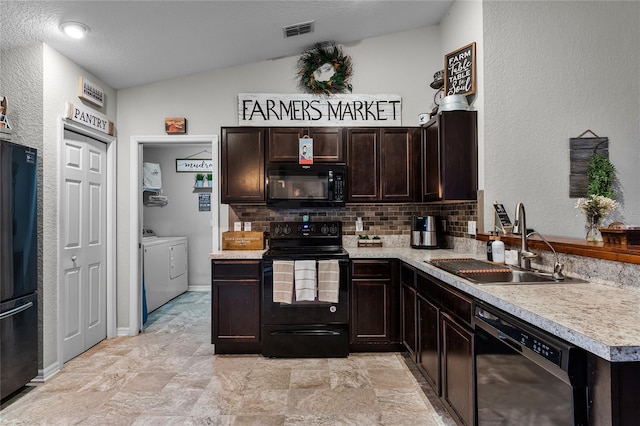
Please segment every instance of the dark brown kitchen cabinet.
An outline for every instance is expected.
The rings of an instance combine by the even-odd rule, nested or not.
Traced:
[[[442,371],[441,384],[442,398],[446,401],[448,409],[465,425],[473,425],[475,416],[473,369],[473,333],[469,328],[462,325],[451,316],[444,312],[441,323]]]
[[[349,201],[354,202],[374,202],[378,201],[389,202],[395,201],[399,202],[416,201],[419,188],[420,165],[419,156],[420,148],[418,128],[399,128],[347,128],[347,160],[349,167]]]
[[[399,350],[400,346],[399,313],[399,284],[398,273],[399,269],[397,260],[377,259],[358,260],[358,259],[351,260],[351,290],[350,346],[352,351],[392,351]]]
[[[418,368],[434,390],[437,395],[441,395],[440,374],[440,308],[432,302],[421,295],[417,295],[418,315],[418,337],[417,364]]]
[[[260,299],[261,277],[261,262],[257,260],[212,260],[212,342],[215,346],[215,354],[254,353],[260,353]]]
[[[249,128],[237,127],[235,128],[222,128],[221,159],[222,166],[221,171],[221,202],[226,204],[259,203],[265,203],[265,184],[264,165],[265,143],[265,128]]]
[[[472,327],[473,301],[469,296],[454,289],[442,282],[420,271],[416,271],[415,280],[417,293],[415,309],[416,349],[415,359],[418,368],[436,393],[441,397],[447,408],[460,424],[471,425],[475,422],[475,407],[473,377],[473,331]],[[402,316],[411,316],[411,313],[402,312]],[[403,270],[411,267],[403,265]]]
[[[404,347],[409,353],[411,359],[416,361],[417,345],[417,294],[415,284],[415,270],[402,263],[400,272],[401,288],[401,329],[402,343]]]
[[[477,111],[445,111],[434,117],[422,127],[422,201],[476,200],[477,194],[478,167],[477,162]]]
[[[288,163],[298,163],[299,157],[299,139],[305,136],[310,136],[313,140],[313,163],[345,163],[345,146],[343,134],[343,129],[338,127],[329,127],[285,128],[274,127],[269,129],[268,135],[267,154],[267,161],[271,163],[287,162]]]

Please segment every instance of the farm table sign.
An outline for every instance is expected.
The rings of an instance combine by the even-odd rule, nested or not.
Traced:
[[[401,99],[399,95],[362,95],[340,94],[329,96],[319,96],[311,94],[276,94],[262,93],[258,94],[240,93],[238,97],[238,126],[245,126],[361,126],[401,126],[402,110]]]

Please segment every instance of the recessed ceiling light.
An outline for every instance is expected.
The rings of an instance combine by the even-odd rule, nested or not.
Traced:
[[[89,31],[89,27],[84,24],[77,22],[64,22],[60,24],[59,28],[63,33],[72,38],[77,39],[82,39]]]

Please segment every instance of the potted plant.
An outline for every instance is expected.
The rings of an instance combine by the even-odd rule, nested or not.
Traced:
[[[212,185],[213,177],[212,173],[208,173],[206,176],[207,182],[207,186],[211,187]]]
[[[204,185],[204,174],[200,173],[199,173],[197,174],[196,175],[196,187],[203,187]]]
[[[586,220],[585,227],[587,241],[602,241],[602,237],[599,230],[605,217],[619,207],[619,203],[615,201],[616,197],[616,171],[615,166],[611,163],[607,157],[599,154],[595,150],[590,160],[587,173],[588,182],[587,197],[578,199],[575,207],[579,209],[585,214]]]

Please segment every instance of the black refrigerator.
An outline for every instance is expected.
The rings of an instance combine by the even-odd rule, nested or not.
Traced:
[[[37,262],[37,153],[35,149],[0,140],[0,333],[0,392],[2,400],[20,389],[38,374],[38,365]]]

